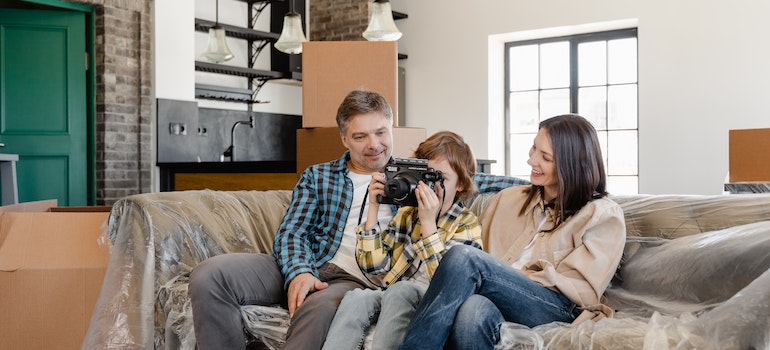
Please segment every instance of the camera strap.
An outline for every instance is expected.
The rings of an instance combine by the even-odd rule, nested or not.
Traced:
[[[361,206],[357,225],[361,226],[361,224],[365,206],[366,208],[368,193],[368,188],[367,186],[367,190],[365,193]]]
[[[375,286],[381,290],[386,289],[380,284],[382,283],[377,283],[371,280],[368,276],[367,272],[362,268],[360,264],[356,261],[356,265],[357,265],[362,274],[371,285]],[[364,210],[367,204],[368,192],[368,187],[363,199],[361,206],[357,225],[360,226],[362,221]],[[356,236],[356,251],[358,244],[358,239]],[[379,227],[379,220],[376,225]]]

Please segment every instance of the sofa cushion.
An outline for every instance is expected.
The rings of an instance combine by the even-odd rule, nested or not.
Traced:
[[[727,300],[770,268],[770,220],[668,240],[658,239],[641,242],[641,248],[625,265],[621,272],[623,279],[621,288],[632,292],[647,304],[661,303],[662,309],[668,311],[680,304],[691,311],[693,307],[702,308]]]

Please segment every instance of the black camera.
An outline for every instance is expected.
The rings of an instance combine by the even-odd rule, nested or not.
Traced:
[[[434,190],[436,182],[443,182],[443,176],[441,172],[428,167],[428,161],[424,159],[406,158],[398,158],[394,157],[385,167],[386,182],[384,186],[385,196],[378,195],[377,199],[379,203],[388,204],[393,204],[401,206],[418,206],[416,196],[414,192],[419,182],[422,181]]]

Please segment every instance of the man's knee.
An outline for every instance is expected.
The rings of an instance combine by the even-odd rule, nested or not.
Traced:
[[[190,275],[188,290],[190,297],[194,299],[196,295],[199,295],[203,293],[210,292],[217,283],[216,281],[221,275],[221,270],[224,263],[224,255],[220,255],[209,258],[203,261],[194,267]]]
[[[282,278],[273,257],[267,254],[235,253],[229,253],[211,257],[198,264],[191,272],[189,284],[189,293],[193,299],[195,295],[211,294],[216,291],[231,288],[235,286],[249,286],[244,276],[260,276],[253,283],[267,282],[261,288],[268,292],[279,292],[282,288]]]

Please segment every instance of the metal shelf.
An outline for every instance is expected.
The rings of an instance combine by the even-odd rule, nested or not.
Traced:
[[[255,79],[264,80],[284,78],[285,74],[282,72],[263,70],[249,68],[218,64],[200,61],[195,61],[195,67],[196,71],[206,72],[220,74],[238,76]]]
[[[250,112],[254,103],[267,103],[257,100],[256,96],[267,81],[282,79],[290,73],[265,70],[253,69],[256,59],[265,47],[276,42],[280,38],[280,33],[266,32],[253,29],[255,23],[262,12],[272,0],[237,0],[248,4],[247,15],[248,27],[242,27],[219,23],[225,31],[225,36],[248,41],[249,50],[247,67],[242,67],[211,63],[202,61],[195,61],[195,71],[242,77],[246,78],[248,88],[244,89],[202,84],[196,84],[195,94],[196,98],[229,102],[246,103]],[[217,22],[195,18],[195,31],[207,33]]]
[[[220,26],[224,29],[227,36],[246,40],[258,41],[263,40],[273,43],[279,39],[281,33],[274,33],[256,30],[219,23]],[[215,22],[197,18],[195,20],[195,30],[201,32],[208,32],[208,30],[216,24]]]
[[[195,94],[196,98],[233,102],[248,103],[253,102],[252,91],[248,89],[227,87],[213,85],[199,84],[195,84]]]

